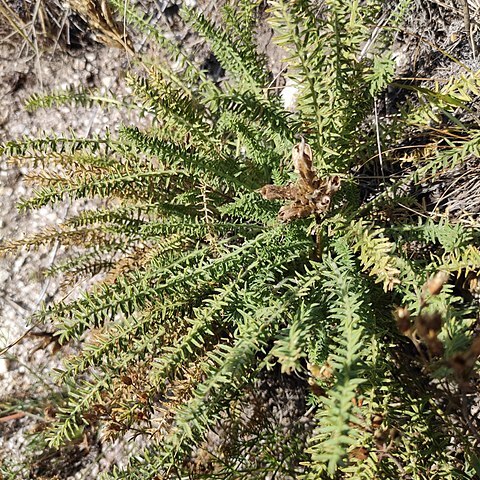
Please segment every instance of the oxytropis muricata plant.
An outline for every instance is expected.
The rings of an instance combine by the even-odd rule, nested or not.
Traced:
[[[136,7],[115,0],[111,3],[135,27],[163,46],[168,60],[164,63],[143,59],[144,71],[127,79],[134,94],[129,106],[151,120],[148,128],[122,125],[117,132],[86,138],[55,136],[5,143],[0,152],[29,167],[37,190],[19,205],[24,210],[76,199],[99,199],[94,206],[64,220],[62,224],[2,245],[3,252],[60,242],[68,251],[47,274],[60,274],[71,282],[97,275],[95,285],[76,298],[46,305],[31,321],[46,324],[61,345],[72,344],[78,353],[67,357],[56,378],[63,395],[41,436],[49,448],[57,448],[97,431],[105,439],[141,434],[147,439],[144,450],[128,459],[127,465],[104,474],[111,479],[208,478],[272,478],[419,479],[470,478],[478,464],[476,420],[470,417],[467,395],[479,348],[471,336],[475,315],[461,288],[480,266],[476,223],[427,208],[421,201],[421,185],[479,155],[480,131],[478,123],[463,124],[459,119],[479,92],[479,74],[470,70],[440,86],[409,86],[409,101],[397,107],[395,115],[377,120],[375,105],[395,79],[395,65],[388,47],[409,1],[386,7],[382,1],[268,1],[266,12],[262,2],[244,0],[226,5],[221,25],[194,9],[183,9],[182,16],[207,43],[226,73],[222,81],[214,81],[182,47],[160,33]],[[231,442],[236,430],[219,425],[240,425],[257,379],[271,371],[296,377],[309,406],[310,428],[282,438],[265,426],[241,441]],[[256,42],[256,22],[267,17],[277,45],[285,55],[283,77],[296,92],[295,108],[287,110]],[[72,100],[84,105],[96,102],[120,103],[84,90],[31,98],[30,107],[45,107]],[[228,450],[208,440],[219,430],[235,449]],[[416,134],[427,140],[419,146],[404,143]],[[286,441],[292,448],[272,450],[272,443]],[[192,465],[204,457],[203,467],[193,473]],[[398,80],[391,88],[403,88]]]

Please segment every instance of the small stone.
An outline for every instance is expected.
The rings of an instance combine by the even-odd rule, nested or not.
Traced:
[[[10,363],[8,359],[4,358],[0,358],[0,375],[4,375],[9,371]]]
[[[115,81],[115,77],[111,76],[106,76],[101,79],[101,84],[107,88],[111,88],[114,85]]]
[[[1,111],[0,114],[0,127],[6,124],[9,118],[9,110],[6,106],[5,110]]]
[[[74,60],[73,64],[73,68],[77,71],[81,71],[85,69],[86,63],[85,59],[81,58],[78,58]],[[75,75],[76,71],[74,74]]]
[[[0,284],[2,284],[8,280],[10,275],[9,275],[8,271],[4,270],[0,270]]]
[[[298,90],[298,86],[294,83],[290,82],[284,88],[281,93],[282,101],[284,105],[284,108],[290,111],[294,111],[297,105]]]
[[[19,272],[21,270],[25,263],[25,258],[19,257],[21,258],[16,259],[14,263],[12,271],[15,273]]]

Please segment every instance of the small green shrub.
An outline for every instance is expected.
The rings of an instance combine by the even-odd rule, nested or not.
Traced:
[[[152,120],[149,129],[122,125],[117,134],[86,138],[53,136],[3,144],[2,154],[32,166],[37,191],[19,205],[23,210],[83,198],[104,199],[97,206],[24,239],[4,244],[3,252],[61,241],[72,253],[48,273],[66,275],[71,281],[104,273],[92,288],[74,300],[47,305],[32,320],[52,325],[59,343],[77,345],[78,353],[67,358],[57,376],[63,395],[54,419],[42,434],[50,447],[59,448],[97,427],[106,439],[134,433],[149,438],[144,452],[130,458],[126,468],[114,468],[105,479],[191,478],[191,459],[210,446],[205,440],[226,418],[234,422],[261,372],[279,367],[283,375],[297,375],[308,380],[300,384],[311,407],[313,428],[291,448],[261,457],[271,441],[282,442],[266,428],[236,444],[231,458],[211,456],[199,478],[350,478],[471,478],[477,465],[475,419],[469,418],[467,394],[479,344],[472,339],[473,307],[461,294],[462,279],[471,278],[480,266],[479,236],[472,223],[421,205],[421,185],[479,155],[480,130],[477,124],[465,125],[461,117],[478,93],[480,76],[472,70],[442,86],[414,87],[409,101],[392,117],[376,121],[374,102],[394,80],[395,65],[388,51],[391,29],[374,29],[383,12],[381,1],[353,2],[269,1],[268,12],[276,43],[285,50],[288,79],[298,90],[294,112],[286,111],[254,38],[259,3],[246,0],[225,7],[224,22],[220,27],[195,10],[183,10],[184,19],[209,43],[227,78],[216,83],[181,48],[153,29],[141,13],[128,6],[126,19],[156,40],[170,56],[170,64],[152,64],[146,73],[127,77],[136,98],[128,105]],[[83,105],[98,101],[92,91],[32,98],[30,107],[50,106],[73,99]],[[389,15],[389,26],[396,28],[408,2],[402,2]],[[404,143],[415,135],[425,140],[418,146]],[[248,452],[257,439],[258,463]],[[112,2],[123,13],[123,2]]]

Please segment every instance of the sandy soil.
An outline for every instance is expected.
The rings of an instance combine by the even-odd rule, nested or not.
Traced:
[[[0,141],[16,140],[24,135],[36,137],[44,132],[65,133],[72,127],[80,136],[104,131],[106,127],[129,121],[127,112],[112,111],[104,112],[97,109],[73,109],[69,106],[48,110],[41,110],[31,113],[24,110],[24,101],[33,93],[83,86],[99,88],[103,92],[109,90],[117,94],[125,93],[123,74],[128,66],[128,57],[124,51],[91,44],[80,50],[59,49],[54,53],[45,52],[37,63],[18,54],[18,49],[0,43]],[[58,280],[42,278],[41,272],[52,265],[53,261],[61,255],[62,251],[56,244],[36,251],[25,251],[14,257],[8,257],[0,262],[0,349],[22,338],[30,329],[27,318],[43,303],[57,298],[60,293]],[[35,328],[35,335],[27,335],[5,355],[0,358],[0,410],[8,414],[8,406],[14,398],[21,396],[43,395],[53,389],[52,380],[44,374],[45,369],[59,364],[59,356],[52,354],[52,345],[46,345],[48,337],[42,336],[42,328]],[[29,188],[22,181],[26,169],[1,162],[0,167],[0,241],[9,238],[19,238],[48,224],[58,224],[74,207],[65,204],[54,208],[46,207],[22,215],[17,211],[16,202],[23,196],[28,194]],[[43,421],[43,413],[0,422],[0,461],[15,460],[19,451],[28,444],[28,433]],[[79,460],[91,453],[84,451],[72,465],[79,465]],[[101,452],[97,449],[93,454],[98,456]]]

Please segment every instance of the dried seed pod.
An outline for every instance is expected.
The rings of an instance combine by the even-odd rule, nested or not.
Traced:
[[[307,217],[313,213],[313,208],[307,204],[306,206],[299,203],[295,203],[290,205],[285,206],[280,209],[278,217],[280,221],[287,223],[295,219],[303,218]]]
[[[442,320],[441,315],[437,312],[433,313],[423,313],[417,317],[416,324],[416,329],[419,336],[424,339],[431,339],[436,338],[441,329],[442,325]]]
[[[468,373],[468,368],[466,360],[463,354],[457,354],[455,355],[449,359],[449,363],[453,370],[457,378],[465,378],[468,376],[467,371]]]
[[[476,337],[473,341],[469,348],[463,353],[455,355],[448,360],[457,377],[459,377],[463,379],[467,379],[471,372],[477,360],[480,355],[480,337]]]
[[[440,357],[444,352],[444,348],[443,344],[437,337],[430,339],[425,343],[427,343],[427,347],[433,357]]]
[[[322,188],[318,188],[313,191],[314,192],[308,193],[307,193],[304,195],[307,200],[315,202],[322,194],[323,196],[324,189]]]
[[[267,200],[295,200],[297,193],[297,188],[292,185],[283,186],[271,185],[264,185],[259,191],[263,198]]]
[[[357,447],[352,450],[348,453],[349,458],[354,458],[361,461],[365,460],[368,456],[369,454],[369,450],[365,447],[361,446],[363,447]]]
[[[323,212],[327,210],[330,205],[331,201],[330,197],[326,195],[325,195],[319,199],[316,203],[316,207],[318,211],[319,212]]]
[[[449,275],[447,272],[437,272],[432,278],[428,280],[426,284],[426,288],[432,296],[437,295],[440,293],[445,283],[448,281]]]
[[[402,334],[406,335],[410,330],[411,329],[410,314],[409,310],[405,307],[399,307],[396,312],[396,316],[397,324],[399,330]]]
[[[353,397],[352,400],[352,404],[356,407],[362,407],[364,400],[364,398],[362,397]]]
[[[371,422],[372,428],[376,429],[380,428],[380,427],[384,420],[383,415],[379,414],[373,414],[371,418]]]
[[[476,337],[473,341],[469,349],[472,355],[476,358],[478,358],[480,355],[480,337]]]
[[[311,148],[303,139],[300,143],[294,146],[292,152],[292,158],[294,166],[294,171],[298,174],[305,185],[311,187],[312,183],[315,178],[315,174],[313,170],[312,153]]]
[[[333,193],[337,192],[339,189],[341,184],[341,180],[339,176],[337,175],[335,175],[330,178],[329,185],[330,192]]]
[[[299,177],[296,183],[285,186],[267,185],[263,186],[259,191],[263,198],[267,200],[291,200],[292,203],[284,206],[280,209],[278,217],[280,221],[287,223],[293,220],[307,217],[313,214],[321,214],[327,211],[331,203],[331,196],[340,188],[340,177],[336,175],[324,180],[318,178],[313,167],[313,157],[311,147],[303,140],[292,148],[292,159],[295,171]]]

